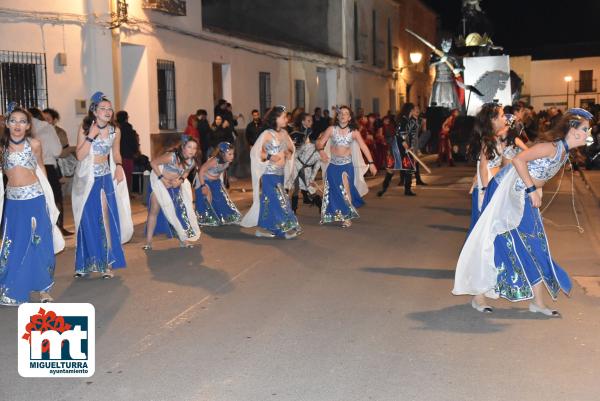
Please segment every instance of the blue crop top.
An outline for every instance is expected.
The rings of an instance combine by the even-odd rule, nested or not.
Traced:
[[[219,161],[217,158],[217,163],[215,167],[210,167],[207,169],[207,173],[212,176],[219,176],[229,167],[230,163],[228,162],[223,163],[219,163]]]
[[[100,138],[100,136],[97,136],[92,143],[92,148],[91,150],[93,155],[98,156],[105,156],[109,155],[112,147],[115,136],[115,128],[111,125],[109,128],[109,133],[107,138]]]
[[[36,170],[37,166],[37,161],[32,151],[31,146],[27,139],[24,143],[24,147],[22,151],[16,152],[11,152],[7,149],[4,154],[4,160],[3,167],[6,171],[16,167],[22,167],[26,168],[30,170]]]
[[[194,160],[186,161],[186,165],[185,168],[180,166],[177,156],[175,152],[172,153],[171,161],[163,165],[163,172],[167,172],[176,174],[182,177],[185,173],[193,168],[195,164]]]
[[[333,132],[331,137],[332,145],[336,147],[347,147],[347,148],[351,146],[354,139],[351,132],[350,133],[345,135],[341,134],[339,129],[336,125],[336,127],[334,127]]]

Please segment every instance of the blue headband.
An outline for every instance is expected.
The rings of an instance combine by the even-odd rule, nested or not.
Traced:
[[[7,109],[7,115],[10,115],[15,109],[15,108],[19,107],[19,105],[16,101],[12,101],[8,104]]]
[[[232,147],[231,143],[227,142],[220,142],[218,145],[219,152],[224,154],[225,153],[229,151]]]
[[[184,145],[190,140],[190,136],[186,134],[182,134],[180,137],[180,139],[183,145]]]
[[[593,115],[588,111],[582,108],[572,108],[567,110],[568,113],[585,119],[586,120],[591,120],[593,119]]]
[[[108,99],[104,94],[103,92],[99,91],[97,91],[91,96],[90,101],[90,105],[89,110],[91,111],[95,111],[96,107],[100,102],[104,101],[108,101]]]

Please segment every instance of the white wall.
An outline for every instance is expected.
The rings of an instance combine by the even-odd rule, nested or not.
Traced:
[[[148,101],[151,97],[149,90],[149,65],[147,53],[145,46],[134,45],[126,43],[121,43],[121,59],[122,67],[121,74],[122,78],[121,93],[121,108],[127,111],[129,115],[129,121],[137,131],[141,138],[141,152],[150,156],[150,143],[148,139],[148,135],[151,131],[149,115],[151,114]]]
[[[71,143],[75,142],[78,128],[84,116],[75,114],[75,99],[88,99],[94,91],[101,90],[112,98],[113,94],[113,84],[111,39],[110,32],[105,29],[82,22],[72,22],[52,24],[50,20],[43,23],[32,19],[25,19],[22,14],[0,14],[0,36],[2,40],[1,50],[46,53],[47,83],[49,106],[58,110],[61,115],[61,124],[67,132]],[[103,0],[72,1],[68,0],[59,0],[42,2],[35,0],[21,0],[17,2],[3,2],[5,7],[31,12],[46,12],[83,14],[92,13],[105,16],[109,11],[109,3]],[[59,52],[67,52],[67,66],[58,66],[56,57]],[[66,16],[62,20],[69,20]]]
[[[546,109],[552,104],[557,104],[559,108],[564,109],[567,102],[567,84],[563,77],[570,75],[573,79],[569,84],[568,107],[579,107],[581,99],[595,98],[596,103],[600,103],[600,96],[598,92],[598,83],[600,79],[600,57],[591,57],[571,59],[539,60],[531,60],[531,56],[511,57],[511,68],[521,76],[526,83],[522,94],[530,96],[531,103],[536,110]],[[596,82],[596,93],[574,93],[577,88],[575,81],[579,81],[579,70],[593,70],[593,78]]]

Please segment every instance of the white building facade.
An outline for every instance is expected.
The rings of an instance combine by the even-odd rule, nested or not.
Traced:
[[[142,153],[153,156],[152,135],[184,131],[188,116],[198,109],[206,109],[211,120],[215,99],[223,97],[233,104],[235,114],[241,113],[245,118],[240,120],[241,127],[249,121],[250,111],[278,104],[308,109],[346,104],[385,114],[389,110],[395,111],[406,98],[406,85],[401,84],[402,78],[421,82],[410,94],[410,100],[427,104],[431,80],[426,66],[427,52],[420,66],[404,68],[408,63],[408,43],[403,36],[402,11],[417,0],[339,0],[331,2],[340,15],[331,24],[341,29],[338,42],[341,47],[339,56],[264,43],[202,29],[202,1],[162,0],[55,0],[51,1],[25,0],[16,3],[0,0],[0,50],[2,111],[12,99],[28,105],[56,108],[61,114],[61,125],[67,130],[71,143],[75,141],[77,129],[86,112],[90,95],[99,89],[112,99],[116,110],[127,110],[132,124],[140,135]]]
[[[537,60],[529,56],[510,57],[511,68],[523,79],[522,99],[531,104],[535,110],[543,110],[552,107],[563,109],[574,107],[586,107],[591,104],[600,104],[600,94],[597,83],[600,76],[600,56],[558,59],[545,59]]]

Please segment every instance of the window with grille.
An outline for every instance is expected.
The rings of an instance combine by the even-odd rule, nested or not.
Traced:
[[[360,57],[359,44],[359,32],[358,11],[358,7],[356,2],[354,2],[353,15],[353,25],[354,31],[353,30],[354,39],[354,59],[359,61]]]
[[[46,58],[44,53],[39,53],[8,51],[0,50],[0,106],[3,115],[6,111],[8,104],[13,101],[26,108],[33,107],[37,107],[42,109],[48,107],[47,73],[46,70]]]
[[[174,130],[176,129],[176,102],[175,79],[175,65],[173,61],[161,60],[157,60],[158,93],[159,129]]]
[[[377,46],[378,48],[377,39],[377,17],[376,10],[372,10],[372,46],[373,58],[372,62],[374,66],[378,66],[378,59]]]
[[[305,108],[305,81],[303,80],[295,80],[295,107],[304,108]]]
[[[378,98],[373,98],[372,104],[373,102],[372,112],[375,113],[379,114],[380,112],[380,99]]]
[[[271,106],[271,95],[270,76],[270,72],[259,72],[259,99],[261,115],[263,115]]]
[[[387,23],[387,66],[388,70],[393,70],[392,53],[392,37],[391,20],[392,19],[388,18]]]
[[[354,102],[354,107],[355,113],[359,114],[358,113],[360,108],[361,109],[362,108],[362,104],[361,99],[357,98],[356,98]]]
[[[593,70],[580,70],[579,75],[578,89],[577,92],[595,92],[594,85],[593,74]]]

